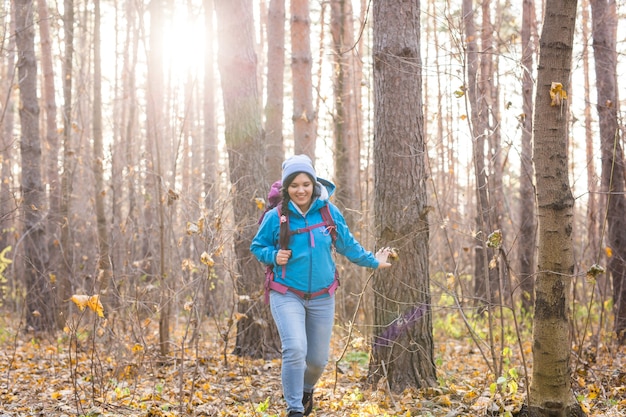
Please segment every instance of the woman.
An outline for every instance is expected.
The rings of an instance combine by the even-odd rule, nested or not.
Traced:
[[[298,417],[309,415],[313,407],[313,390],[328,361],[335,306],[334,297],[336,266],[333,257],[333,247],[352,262],[358,265],[375,269],[389,267],[388,258],[391,249],[385,247],[375,254],[364,249],[351,234],[339,209],[328,201],[335,188],[331,182],[318,178],[310,158],[305,155],[296,155],[284,161],[282,168],[282,202],[280,206],[269,211],[264,217],[257,233],[251,244],[251,250],[258,260],[267,265],[272,265],[275,272],[274,280],[289,290],[270,292],[270,308],[281,339],[282,349],[282,383],[284,397],[287,403],[288,417]],[[327,223],[322,215],[324,205],[328,205],[336,231],[334,240],[327,227],[315,227]],[[291,233],[280,233],[280,222],[287,222]]]

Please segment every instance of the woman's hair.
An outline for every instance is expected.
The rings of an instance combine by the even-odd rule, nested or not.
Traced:
[[[286,177],[282,184],[281,192],[282,198],[281,207],[280,211],[281,215],[288,216],[290,215],[289,208],[290,197],[288,192],[288,188],[295,178],[297,176],[302,173],[305,173],[313,183],[313,191],[312,198],[318,197],[320,193],[316,186],[316,179],[309,174],[304,172],[296,172]],[[281,249],[287,249],[289,244],[291,234],[288,227],[282,227],[282,223],[280,223],[281,226],[279,230],[279,241]]]

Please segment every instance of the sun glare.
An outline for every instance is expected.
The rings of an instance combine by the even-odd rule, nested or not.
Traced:
[[[169,69],[174,81],[183,82],[187,77],[189,72],[198,76],[203,66],[204,57],[205,29],[204,20],[201,7],[194,10],[195,13],[188,11],[186,7],[176,7],[173,14],[167,21],[164,34],[164,49],[163,54],[165,67]]]

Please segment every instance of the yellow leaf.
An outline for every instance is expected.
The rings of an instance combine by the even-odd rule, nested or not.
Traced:
[[[437,397],[436,396],[435,400],[438,404],[442,406],[447,407],[451,406],[451,401],[448,395],[441,395]]]
[[[83,311],[87,305],[87,304],[89,300],[89,296],[85,295],[76,295],[76,294],[71,297],[71,301],[73,301],[81,311]]]
[[[62,398],[62,394],[60,392],[56,391],[52,393],[51,396],[52,399],[57,400],[61,398]]]
[[[191,222],[187,222],[186,227],[186,231],[187,235],[193,235],[194,233],[198,233],[200,229],[197,224]]]
[[[561,105],[562,101],[567,100],[567,92],[563,88],[562,83],[556,82],[552,82],[550,92],[551,102],[551,106],[557,106]]]
[[[211,256],[212,255],[208,254],[206,251],[201,254],[201,262],[206,265],[210,267],[211,267],[214,265],[214,261]]]
[[[103,310],[103,306],[100,301],[99,296],[100,295],[94,295],[90,297],[89,297],[87,306],[93,311],[97,313],[99,317],[104,317]]]
[[[103,311],[103,307],[99,299],[99,295],[87,296],[89,295],[80,295],[76,294],[71,297],[71,301],[75,303],[82,312],[87,306],[93,311],[97,313],[99,317],[104,317]]]
[[[238,313],[234,313],[234,317],[236,321],[240,321],[239,320],[249,317],[245,314]]]
[[[605,250],[606,256],[610,258],[611,256],[612,258],[612,248],[608,247],[606,247]]]
[[[497,266],[497,261],[495,257],[491,259],[489,263],[489,269],[495,269]]]

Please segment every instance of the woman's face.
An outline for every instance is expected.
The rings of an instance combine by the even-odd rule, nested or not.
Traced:
[[[314,184],[310,177],[304,173],[299,173],[288,186],[288,193],[290,198],[300,209],[304,213],[307,211],[311,203],[313,194]]]

